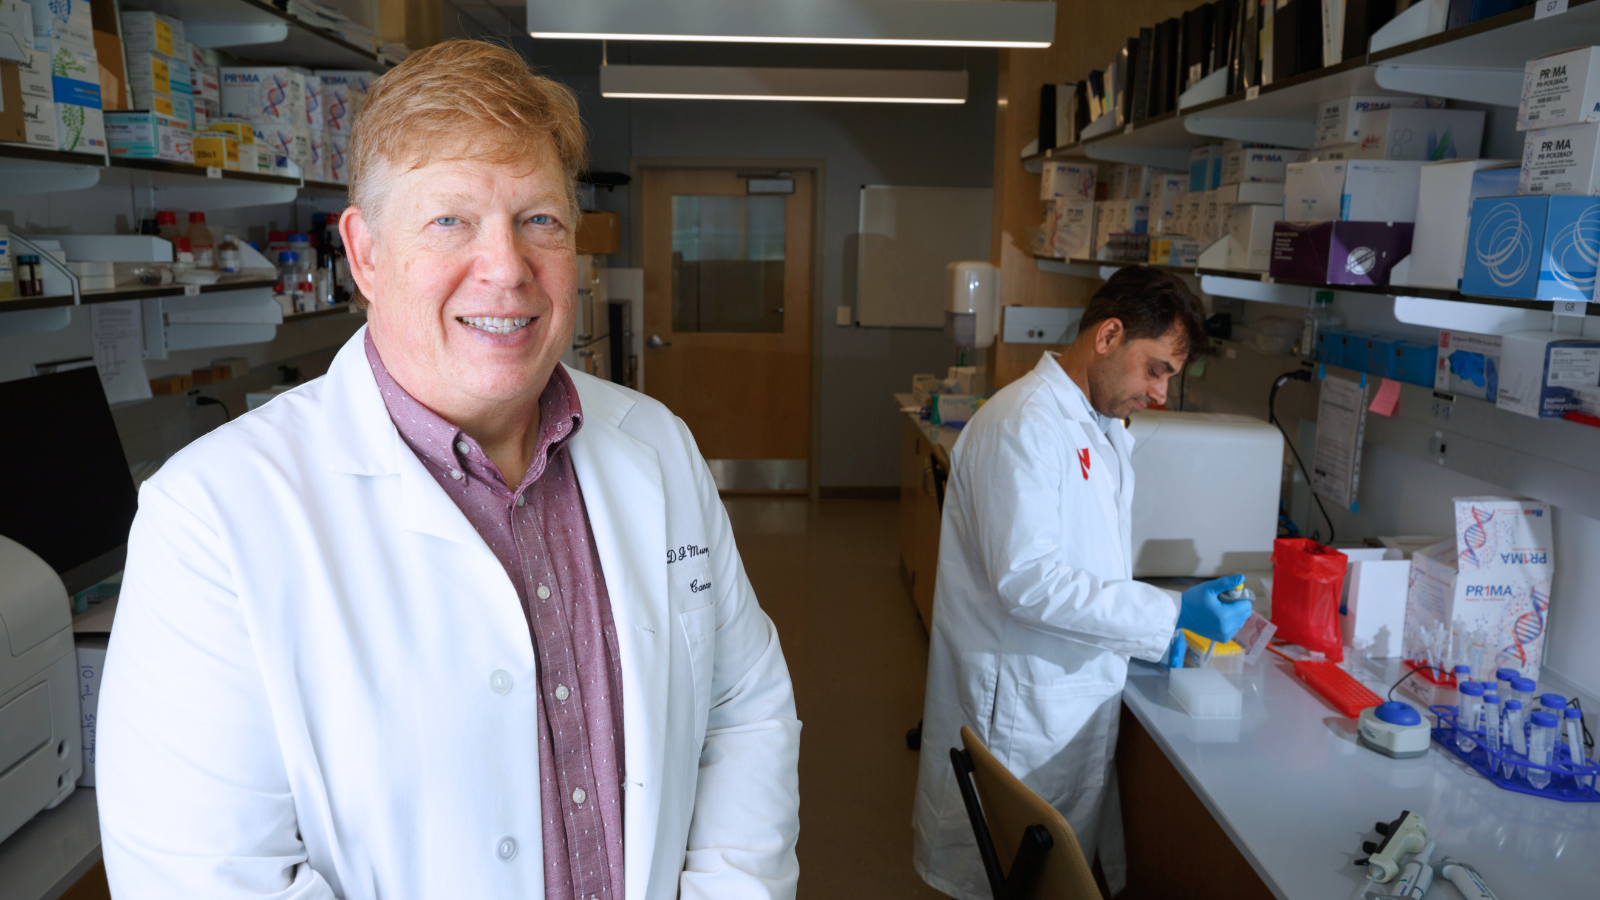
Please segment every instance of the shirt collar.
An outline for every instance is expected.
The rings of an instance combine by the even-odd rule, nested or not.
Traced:
[[[1101,433],[1108,433],[1115,422],[1119,424],[1120,420],[1104,416],[1094,409],[1087,396],[1077,383],[1069,376],[1059,362],[1059,354],[1053,351],[1045,351],[1036,369],[1059,397],[1071,417],[1083,421],[1095,423]]]
[[[578,394],[570,376],[560,364],[555,367],[538,401],[540,405],[539,435],[532,463],[513,492],[503,481],[500,473],[476,440],[417,400],[396,381],[381,359],[369,330],[364,339],[365,353],[391,420],[405,442],[425,462],[447,471],[460,470],[468,477],[476,477],[499,490],[518,494],[542,475],[549,461],[582,427],[582,409]]]

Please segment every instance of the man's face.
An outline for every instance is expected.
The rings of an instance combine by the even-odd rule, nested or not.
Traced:
[[[575,224],[556,157],[544,147],[535,165],[504,166],[465,159],[447,161],[393,174],[379,222],[363,219],[361,211],[348,211],[344,225],[355,277],[371,304],[368,323],[386,366],[409,392],[441,414],[476,411],[503,402],[532,402],[542,390],[571,337],[576,285]]]
[[[1120,322],[1115,322],[1114,334],[1098,336],[1096,355],[1089,367],[1089,400],[1096,411],[1110,418],[1124,418],[1153,404],[1166,402],[1168,378],[1177,372],[1186,362],[1186,347],[1181,329],[1176,325],[1159,339],[1140,338],[1128,340]]]

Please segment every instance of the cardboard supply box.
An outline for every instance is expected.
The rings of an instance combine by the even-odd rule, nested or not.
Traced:
[[[1283,206],[1285,198],[1285,185],[1281,182],[1246,182],[1233,184],[1224,184],[1215,190],[1216,201],[1226,207],[1241,204]]]
[[[1359,144],[1364,158],[1435,161],[1446,159],[1474,159],[1480,157],[1485,115],[1482,111],[1470,110],[1390,107],[1361,114],[1362,135]]]
[[[1519,168],[1515,162],[1482,159],[1443,161],[1422,165],[1418,182],[1418,200],[1408,285],[1456,290],[1461,280],[1472,202],[1479,196],[1501,196],[1515,194]],[[1478,194],[1478,190],[1501,190],[1498,194]]]
[[[224,132],[207,131],[195,135],[193,140],[194,160],[195,165],[236,171],[240,170],[239,141],[235,135]]]
[[[97,743],[97,723],[98,701],[110,634],[93,633],[89,634],[74,634],[79,675],[78,684],[78,700],[81,718],[82,773],[77,783],[80,787],[94,787]]]
[[[1166,234],[1175,233],[1175,227],[1182,200],[1187,191],[1188,177],[1186,173],[1161,173],[1153,181],[1149,209],[1150,233],[1155,234]]]
[[[1499,387],[1496,403],[1497,408],[1536,418],[1561,418],[1566,412],[1578,410],[1581,405],[1574,389],[1600,387],[1600,340],[1580,338],[1574,335],[1543,331],[1526,331],[1503,335]]]
[[[1597,254],[1600,250],[1600,197],[1553,196],[1548,198],[1549,202],[1540,257],[1536,300],[1577,300],[1587,302],[1593,299],[1597,277]]]
[[[1333,221],[1340,218],[1347,161],[1316,161],[1291,163],[1286,166],[1284,193],[1285,220],[1301,222]]]
[[[1600,121],[1600,47],[1584,47],[1547,54],[1527,60],[1525,69],[1516,128],[1521,131]]]
[[[175,56],[177,44],[174,40],[175,31],[181,35],[182,23],[162,14],[146,11],[125,11],[120,15],[121,39],[129,55],[142,51],[153,51],[167,57]]]
[[[1294,150],[1251,148],[1225,151],[1219,185],[1230,185],[1245,182],[1284,182],[1285,167],[1289,162],[1298,160],[1300,153]]]
[[[1461,287],[1463,293],[1485,296],[1530,299],[1537,297],[1541,253],[1543,246],[1550,198],[1541,196],[1484,197],[1473,203],[1467,238]]]
[[[26,143],[27,139],[26,118],[18,63],[14,61],[0,61],[0,142]]]
[[[1189,184],[1188,189],[1190,193],[1198,193],[1213,189],[1220,185],[1223,153],[1223,147],[1219,144],[1209,144],[1190,149],[1189,161]]]
[[[1341,198],[1340,219],[1354,221],[1415,222],[1418,204],[1420,172],[1424,162],[1401,160],[1352,160],[1345,164],[1344,185]]]
[[[1095,202],[1088,200],[1060,198],[1048,202],[1045,234],[1047,245],[1047,255],[1063,259],[1092,257],[1094,248],[1093,243],[1096,232]]]
[[[1588,123],[1526,132],[1518,193],[1525,194],[1562,194],[1593,195],[1600,194],[1600,138],[1600,123]]]
[[[1421,659],[1424,635],[1442,627],[1449,632],[1457,663],[1470,665],[1480,679],[1500,666],[1516,668],[1526,677],[1539,679],[1554,567],[1550,506],[1542,502],[1498,497],[1455,497],[1456,537],[1413,554],[1402,644],[1405,659]]]
[[[7,60],[15,62],[25,62],[27,52],[34,49],[34,34],[33,9],[28,0],[0,0],[0,60]]]
[[[1411,562],[1403,558],[1397,549],[1363,548],[1338,548],[1350,560],[1343,586],[1342,606],[1344,614],[1339,617],[1343,644],[1355,657],[1383,659],[1401,657],[1401,637],[1403,633]]]
[[[90,3],[86,0],[29,0],[33,9],[34,33],[36,42],[41,38],[53,41],[64,41],[85,47],[93,47],[93,23]]]
[[[621,247],[620,236],[620,218],[618,213],[587,210],[582,213],[577,235],[578,254],[603,255],[619,252]]]
[[[105,114],[105,125],[108,144],[112,157],[161,159],[181,163],[194,164],[193,133],[150,111],[119,111]]]
[[[348,136],[329,133],[327,140],[328,154],[331,181],[342,184],[348,183]]]
[[[326,182],[331,180],[331,169],[328,158],[327,151],[326,134],[321,128],[309,132],[309,144],[312,156],[311,166],[308,171],[315,174],[306,176]]]
[[[1283,211],[1280,206],[1246,204],[1228,206],[1227,232],[1229,239],[1228,268],[1265,271],[1270,268],[1272,256],[1273,225],[1282,220]]]
[[[253,122],[269,122],[292,128],[302,127],[306,119],[305,106],[305,75],[289,67],[271,66],[267,67],[221,67],[220,102],[224,116],[241,118]]]
[[[1359,143],[1362,136],[1360,124],[1361,115],[1367,111],[1401,106],[1412,108],[1444,108],[1445,102],[1443,98],[1389,95],[1391,96],[1349,96],[1323,103],[1319,109],[1314,147],[1319,148],[1342,144]]]
[[[1412,223],[1333,221],[1312,223],[1280,222],[1274,224],[1272,258],[1269,271],[1273,278],[1327,284],[1384,285],[1393,266],[1411,252]]]
[[[1093,164],[1054,160],[1045,162],[1042,173],[1040,200],[1062,199],[1092,201],[1095,196],[1097,167]],[[329,131],[348,134],[348,122],[342,129],[335,129],[330,125]]]
[[[1440,330],[1437,347],[1435,377],[1433,385],[1436,390],[1493,402],[1497,401],[1502,340],[1499,336],[1482,335],[1458,331]]]
[[[101,108],[98,64],[92,45],[80,47],[64,42],[41,38],[35,33],[36,48],[47,56],[52,81],[54,108],[54,125],[57,150],[103,156],[107,149]]]
[[[308,76],[303,78],[303,82],[305,94],[303,126],[314,133],[325,128],[325,115],[322,80],[315,76]]]

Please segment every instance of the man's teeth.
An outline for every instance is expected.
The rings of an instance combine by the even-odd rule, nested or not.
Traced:
[[[494,334],[504,335],[512,333],[526,326],[532,321],[532,317],[458,317],[458,321],[478,329]]]

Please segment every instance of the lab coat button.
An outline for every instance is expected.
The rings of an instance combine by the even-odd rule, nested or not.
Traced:
[[[548,600],[551,595],[551,591],[546,585],[540,584],[536,590],[537,597],[541,600]]]
[[[563,701],[565,701],[570,695],[569,689],[564,685],[558,685],[554,692],[557,699]]]
[[[462,441],[457,443],[456,447],[459,452],[464,455],[470,454],[470,447],[466,442]]]
[[[581,788],[576,788],[572,793],[573,802],[577,804],[582,804],[585,800],[587,796],[585,791]]]
[[[509,862],[515,857],[518,849],[517,842],[511,837],[507,836],[502,838],[498,843],[496,852],[500,860]]]
[[[492,690],[498,694],[506,694],[512,689],[512,678],[509,673],[504,670],[498,669],[491,673],[490,684]]]

